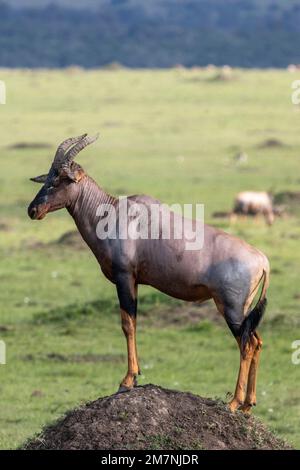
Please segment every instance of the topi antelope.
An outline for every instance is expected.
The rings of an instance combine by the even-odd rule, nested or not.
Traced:
[[[149,285],[169,295],[183,300],[201,302],[209,299],[213,299],[219,312],[223,315],[238,344],[240,352],[240,367],[234,396],[229,405],[232,411],[239,409],[245,412],[250,412],[252,406],[256,404],[256,376],[262,341],[256,330],[266,306],[266,292],[269,282],[269,264],[265,255],[238,238],[205,224],[202,249],[186,250],[185,239],[165,239],[160,236],[156,239],[147,239],[137,238],[124,239],[117,235],[114,239],[106,238],[101,239],[97,236],[98,208],[104,205],[115,209],[118,223],[120,201],[108,194],[91,179],[74,160],[75,155],[98,138],[85,135],[65,140],[58,148],[49,173],[31,179],[44,185],[29,206],[28,213],[31,219],[40,220],[48,213],[65,207],[74,220],[83,238],[94,254],[104,274],[116,287],[120,308],[122,328],[127,341],[128,363],[127,373],[120,385],[119,391],[126,391],[137,385],[137,376],[140,372],[136,344],[136,321],[138,288],[139,284]],[[154,204],[161,210],[163,204],[147,196],[131,196],[127,199],[130,206],[140,202],[147,208]],[[250,307],[262,283],[261,294],[255,306],[251,311]],[[181,215],[169,212],[173,224],[177,223]]]

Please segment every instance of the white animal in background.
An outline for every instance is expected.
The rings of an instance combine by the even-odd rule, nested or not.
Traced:
[[[238,215],[251,216],[263,215],[268,225],[272,225],[274,221],[274,212],[272,198],[267,192],[245,191],[237,194],[234,202],[234,206],[232,214],[231,220],[234,221]]]

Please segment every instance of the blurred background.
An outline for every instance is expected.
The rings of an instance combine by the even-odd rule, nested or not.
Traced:
[[[299,78],[300,1],[272,0],[177,0],[45,1],[15,0],[0,3],[0,80],[6,84],[6,105],[0,105],[0,339],[6,343],[6,365],[0,365],[1,382],[0,448],[15,448],[68,409],[95,398],[115,392],[126,368],[125,342],[121,329],[115,289],[103,276],[92,254],[82,242],[68,213],[64,210],[49,215],[42,222],[32,222],[27,216],[27,207],[39,188],[28,179],[48,171],[57,145],[68,136],[100,131],[100,141],[80,154],[78,161],[103,188],[114,195],[147,193],[167,203],[205,203],[205,221],[247,240],[264,251],[270,259],[272,271],[268,310],[261,328],[264,344],[258,386],[258,405],[254,412],[283,438],[300,448],[300,366],[292,363],[293,341],[300,339],[300,251],[300,184],[299,145],[300,107],[291,100],[293,82]],[[226,400],[234,390],[239,360],[236,343],[211,302],[197,306],[173,300],[147,287],[141,287],[139,296],[138,341],[143,374],[139,383],[151,383]],[[270,228],[261,217],[240,218],[232,225],[229,217],[236,194],[245,190],[270,192],[281,211]]]
[[[187,66],[212,64],[248,67],[283,67],[298,61],[298,44],[300,36],[300,0],[113,0],[20,0],[0,0],[1,17],[0,26],[0,62],[2,66],[17,67],[63,67],[75,64],[85,67],[96,67],[115,62],[131,67],[169,67],[179,63]]]

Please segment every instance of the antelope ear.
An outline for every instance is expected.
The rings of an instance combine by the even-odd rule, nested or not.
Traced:
[[[76,183],[78,183],[85,175],[85,174],[84,170],[80,167],[78,168],[73,169],[67,168],[69,169],[64,169],[62,174],[63,176],[67,176],[70,180]]]
[[[85,173],[83,169],[81,168],[77,169],[72,172],[72,180],[77,183],[85,176]]]
[[[43,184],[45,183],[48,176],[48,174],[44,174],[46,175],[42,175],[32,178],[30,178],[30,180],[37,183],[41,183]]]

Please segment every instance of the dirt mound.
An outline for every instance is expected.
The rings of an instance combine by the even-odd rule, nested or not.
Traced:
[[[294,191],[285,191],[283,192],[277,193],[274,197],[274,201],[276,204],[289,203],[294,203],[299,204],[300,202],[300,192],[298,191],[292,192]]]
[[[275,194],[274,199],[273,197],[275,207],[276,206],[280,206],[285,207],[285,211],[287,211],[293,214],[294,213],[295,214],[299,212],[300,202],[300,192],[298,191],[284,191],[279,193]]]
[[[96,400],[70,412],[62,419],[53,425],[45,429],[43,433],[26,444],[25,449],[68,449],[72,450],[83,449],[148,449],[161,449],[165,450],[180,449],[289,449],[288,445],[277,438],[256,419],[252,417],[248,418],[238,412],[234,414],[230,412],[224,403],[186,393],[164,389],[153,385],[146,385],[134,389],[128,393],[117,394]]]
[[[58,245],[62,247],[71,248],[79,251],[83,250],[87,250],[87,246],[83,239],[78,231],[67,231],[56,240],[45,243],[32,237],[24,242],[24,246],[29,249],[35,250],[40,249],[46,250],[50,248],[55,247]],[[1,229],[1,222],[0,224],[0,231]]]
[[[3,222],[0,221],[0,231],[7,232],[11,230],[11,228],[7,223]]]
[[[269,138],[271,139],[267,139],[260,144],[259,147],[260,148],[273,148],[284,147],[286,146],[283,142],[278,139],[274,138]]]
[[[162,305],[146,311],[147,312],[140,312],[139,316],[141,323],[145,323],[150,326],[161,328],[172,326],[175,327],[189,327],[193,325],[196,325],[203,321],[210,321],[219,324],[224,324],[223,317],[218,312],[216,306],[211,302],[209,301],[201,304],[193,303],[188,302],[177,306],[170,306]]]
[[[212,217],[216,219],[222,219],[229,218],[231,214],[231,212],[221,211],[215,211],[217,212],[213,212]]]
[[[52,243],[56,244],[74,248],[78,250],[83,250],[87,249],[87,246],[78,231],[69,231],[65,233],[64,233],[59,239]]]
[[[18,142],[9,146],[9,149],[14,150],[20,150],[25,149],[29,150],[38,149],[48,149],[52,148],[52,145],[48,143],[42,142]]]

